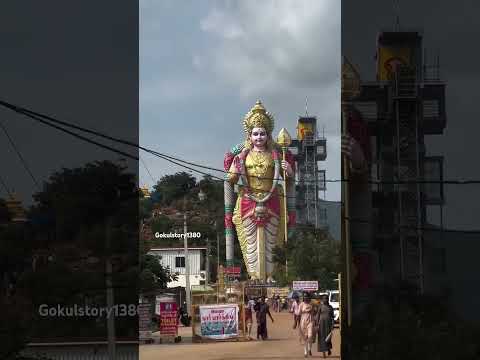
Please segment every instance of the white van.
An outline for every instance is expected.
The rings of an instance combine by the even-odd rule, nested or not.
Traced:
[[[333,307],[334,311],[334,319],[335,323],[338,323],[339,321],[339,316],[340,312],[339,307],[339,291],[337,290],[331,290],[333,291],[329,291],[329,302],[332,307]]]

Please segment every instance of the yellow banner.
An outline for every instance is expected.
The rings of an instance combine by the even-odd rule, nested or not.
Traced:
[[[302,140],[304,139],[306,135],[313,135],[313,123],[304,123],[299,121],[298,123],[297,130],[297,138],[298,140]]]
[[[379,81],[383,81],[390,80],[395,70],[398,65],[411,65],[411,49],[407,47],[400,48],[398,47],[380,47],[379,49],[377,67],[377,76]]]
[[[281,287],[276,287],[274,288],[267,288],[267,297],[270,298],[274,296],[278,295],[281,297],[287,297],[290,291],[291,290],[287,287],[279,288]]]

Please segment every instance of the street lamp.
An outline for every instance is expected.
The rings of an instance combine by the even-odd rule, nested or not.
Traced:
[[[220,262],[220,257],[219,248],[220,248],[219,244],[220,242],[218,233],[217,228],[217,220],[216,215],[218,214],[214,214],[214,225],[216,237],[217,247],[217,275],[218,273],[218,269]],[[208,255],[209,249],[209,240],[207,237],[207,277],[206,282],[208,285],[210,272],[209,269],[209,253]],[[206,200],[208,196],[202,189],[200,189],[198,195],[199,200],[202,202]]]
[[[185,271],[186,301],[186,305],[187,309],[186,309],[188,316],[190,316],[191,310],[191,297],[190,274],[190,269],[189,258],[188,243],[187,232],[188,234],[187,225],[187,208],[186,204],[187,200],[187,195],[185,192],[184,199],[183,219],[184,225],[184,247],[185,267]],[[205,193],[200,189],[198,196],[200,201],[204,201],[207,197]]]
[[[210,277],[210,272],[209,253],[209,239],[207,236],[207,241],[206,260],[206,276],[205,281],[206,287],[209,283]],[[200,202],[204,202],[207,198],[207,194],[201,189],[200,188],[198,195]]]
[[[187,316],[190,316],[191,310],[191,298],[190,277],[189,260],[188,245],[187,232],[188,234],[187,227],[187,222],[186,199],[186,195],[184,195],[184,212],[183,216],[184,224],[184,250],[185,264],[186,296],[186,308]]]

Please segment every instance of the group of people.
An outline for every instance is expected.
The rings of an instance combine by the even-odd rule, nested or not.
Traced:
[[[322,352],[324,357],[331,355],[332,343],[332,333],[334,326],[334,313],[333,308],[329,303],[327,295],[321,298],[319,306],[314,306],[311,302],[311,297],[309,293],[305,293],[302,302],[297,294],[293,295],[293,300],[290,311],[293,315],[293,329],[298,329],[299,338],[304,347],[304,357],[312,356],[312,345],[317,338],[317,348],[318,352]],[[251,334],[253,323],[253,314],[255,311],[257,326],[257,340],[261,339],[264,340],[268,339],[267,322],[267,314],[273,323],[274,321],[264,296],[256,299],[251,298],[246,301],[245,316],[248,338],[251,339]]]
[[[256,315],[257,327],[257,340],[261,338],[263,340],[268,339],[267,322],[267,316],[268,314],[273,324],[274,320],[269,309],[269,305],[266,303],[264,295],[256,300],[252,298],[248,300],[245,310],[245,319],[247,328],[248,338],[251,339],[251,333],[253,322],[253,311]]]
[[[272,304],[273,310],[277,312],[282,312],[280,311],[288,309],[288,304],[285,298],[281,298],[279,297],[281,296],[277,295],[272,298]]]
[[[291,310],[294,320],[293,329],[298,328],[300,341],[304,346],[304,357],[312,356],[312,345],[317,337],[317,351],[322,352],[324,357],[331,355],[332,343],[332,333],[334,325],[334,312],[333,307],[329,305],[328,296],[321,297],[319,307],[314,307],[311,302],[311,297],[309,293],[305,293],[301,303],[298,295],[294,295]]]

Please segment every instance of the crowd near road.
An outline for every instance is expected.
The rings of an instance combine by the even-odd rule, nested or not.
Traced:
[[[250,320],[246,315],[247,323],[247,330],[251,340],[245,341],[239,341],[196,343],[192,343],[192,328],[183,326],[179,328],[179,333],[182,337],[181,343],[169,343],[141,345],[140,350],[140,355],[142,359],[171,358],[178,360],[195,358],[216,360],[225,359],[284,359],[325,358],[340,359],[340,336],[338,327],[334,327],[333,310],[328,304],[328,298],[322,298],[320,303],[309,294],[298,297],[294,294],[287,308],[274,306],[275,299],[254,298],[246,299],[247,307],[251,312]]]

